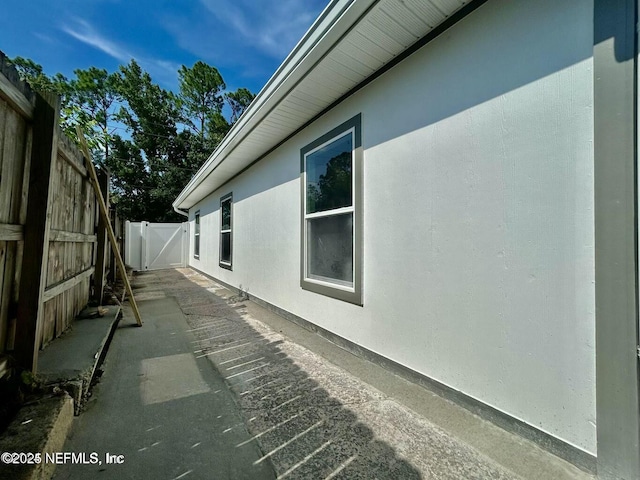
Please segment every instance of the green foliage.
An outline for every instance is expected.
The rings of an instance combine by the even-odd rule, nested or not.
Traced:
[[[308,212],[323,211],[350,205],[352,194],[352,171],[351,167],[352,160],[350,152],[343,152],[328,161],[326,165],[326,172],[320,176],[317,186],[312,183],[307,184],[307,204]]]
[[[61,96],[61,126],[70,137],[76,140],[75,127],[80,124],[96,161],[110,169],[112,181],[112,200],[121,216],[129,220],[154,222],[179,221],[184,219],[172,210],[172,202],[220,142],[254,97],[248,89],[240,88],[235,92],[223,93],[226,87],[220,72],[214,67],[199,61],[190,68],[183,66],[178,70],[179,94],[160,88],[135,60],[112,73],[93,67],[75,70],[75,78],[70,80],[59,74],[52,77],[47,76],[40,65],[29,59],[17,57],[11,60],[22,78],[36,90],[56,93]],[[226,101],[231,111],[231,117],[228,121],[221,112]]]
[[[16,69],[21,79],[29,84],[35,90],[39,92],[50,92],[59,95],[61,99],[61,114],[60,123],[61,127],[69,137],[75,140],[75,130],[76,120],[81,114],[82,110],[80,106],[76,104],[71,100],[72,92],[72,86],[70,81],[66,77],[59,73],[52,77],[47,76],[44,72],[42,66],[29,59],[17,56],[9,61]],[[90,141],[91,148],[93,146]]]
[[[163,89],[153,82],[149,74],[141,69],[142,68],[133,59],[128,66],[121,66],[116,82],[116,89],[126,103],[120,109],[117,116],[118,120],[126,125],[135,143],[145,154],[149,162],[157,161],[165,155],[168,150],[171,140],[177,133],[177,124],[181,118],[176,96],[171,92]]]
[[[21,80],[28,82],[34,90],[41,92],[52,92],[62,96],[67,95],[67,88],[68,80],[62,75],[58,73],[54,77],[50,77],[45,74],[41,65],[37,64],[32,60],[17,56],[9,61],[17,70]]]
[[[225,98],[230,106],[232,114],[231,117],[231,123],[235,123],[250,104],[256,96],[245,88],[240,88],[233,92],[229,92],[225,94]]]
[[[206,136],[202,139],[205,141],[204,148],[211,151],[220,143],[231,127],[231,125],[224,117],[221,112],[211,112],[208,116],[207,121]]]
[[[111,142],[111,134],[110,129],[114,121],[114,116],[111,110],[113,105],[120,99],[115,89],[116,76],[103,69],[91,67],[86,70],[74,70],[76,78],[68,82],[67,93],[67,101],[61,112],[63,118],[62,127],[68,136],[78,142],[76,135],[76,124],[81,127],[94,157],[103,163],[109,155],[109,146]]]
[[[104,161],[109,155],[109,146],[111,141],[110,124],[113,120],[113,115],[110,109],[120,98],[115,88],[115,83],[117,78],[115,74],[109,74],[106,70],[92,67],[86,70],[75,69],[76,79],[69,82],[69,101],[65,112],[66,118],[65,124],[72,129],[71,137],[75,139],[75,126],[80,124],[88,140],[90,148],[99,155],[99,160]]]
[[[25,370],[21,371],[21,381],[24,386],[29,390],[34,390],[38,388],[40,383],[36,377],[32,372]]]
[[[198,131],[201,136],[205,136],[207,124],[211,114],[221,113],[224,102],[222,92],[226,86],[218,70],[198,60],[190,69],[182,65],[178,72],[180,87],[180,98],[185,114],[185,120],[190,121],[190,125]],[[198,127],[193,120],[199,122]]]

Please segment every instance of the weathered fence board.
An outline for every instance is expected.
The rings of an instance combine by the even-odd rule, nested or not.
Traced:
[[[73,319],[88,302],[90,294],[90,276],[94,273],[93,245],[96,241],[96,206],[94,192],[87,177],[85,168],[79,168],[82,164],[82,156],[66,138],[60,137],[52,185],[56,193],[52,204],[46,285],[42,300],[45,308],[44,325],[40,341],[42,347],[69,327]]]
[[[24,88],[16,81],[17,74],[13,80],[10,67],[5,66],[4,58],[0,58],[1,63],[0,68],[4,74],[0,76],[0,88],[3,93],[3,97],[10,103],[12,108],[26,118],[30,119],[33,115],[34,107],[32,100],[26,93]],[[9,77],[5,75],[9,73]]]
[[[97,208],[95,192],[88,178],[83,156],[57,126],[56,98],[42,98],[19,80],[0,51],[0,294],[0,353],[9,352],[28,368],[37,369],[37,351],[65,331],[90,298],[95,268],[96,247],[100,233],[97,227]]]
[[[32,147],[29,189],[27,200],[27,221],[24,242],[26,255],[23,260],[18,300],[14,355],[19,362],[27,367],[35,370],[37,366],[38,352],[43,321],[42,294],[44,290],[46,277],[50,215],[54,189],[51,180],[55,175],[53,164],[56,153],[58,132],[59,100],[51,95],[44,96],[36,95],[32,126],[32,134],[36,139]]]
[[[31,130],[29,122],[34,110],[34,97],[26,86],[17,81],[15,73],[5,63],[4,59],[0,57],[0,243],[0,352],[8,347],[13,348],[15,329],[15,301],[17,296],[16,279],[20,277],[18,271],[22,263],[24,225],[26,218],[25,192],[29,179],[29,158],[31,150]]]

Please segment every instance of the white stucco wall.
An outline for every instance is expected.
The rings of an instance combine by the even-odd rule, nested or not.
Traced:
[[[201,258],[189,260],[195,267],[350,340],[462,392],[595,455],[594,244],[593,193],[593,83],[592,79],[593,3],[583,0],[520,2],[493,0],[393,69],[339,105],[246,172],[190,210],[201,210]],[[359,307],[300,289],[300,148],[360,112],[364,150],[364,307]],[[219,199],[233,191],[233,272],[218,267]]]

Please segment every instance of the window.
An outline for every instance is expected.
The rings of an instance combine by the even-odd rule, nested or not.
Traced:
[[[198,211],[196,212],[195,213],[195,218],[194,241],[194,258],[199,258],[200,248],[200,212]]]
[[[220,250],[219,265],[224,268],[231,269],[232,263],[232,195],[231,193],[221,198],[220,205],[221,224],[220,233]]]
[[[361,268],[361,241],[362,151],[360,127],[362,118],[358,115],[301,149],[302,213],[301,288],[360,305],[362,304]]]

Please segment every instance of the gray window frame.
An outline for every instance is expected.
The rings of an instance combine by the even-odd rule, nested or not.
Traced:
[[[194,213],[194,258],[199,260],[200,256],[200,218],[201,220],[200,209]]]
[[[233,194],[231,192],[220,198],[220,223],[219,246],[219,266],[232,271],[233,257]],[[223,262],[222,259],[223,234],[227,233],[229,233],[230,240],[229,255],[229,262]],[[227,230],[223,230],[223,203],[227,202],[229,200],[230,222],[230,228]]]
[[[320,137],[300,150],[301,212],[301,221],[300,284],[302,289],[361,306],[363,305],[362,270],[362,239],[363,229],[362,188],[363,152],[361,132],[361,114],[358,114]],[[337,139],[350,131],[353,132],[352,170],[353,186],[352,206],[354,235],[353,240],[353,287],[347,287],[337,282],[323,281],[309,278],[306,273],[307,267],[307,227],[306,204],[306,156],[333,139]]]

